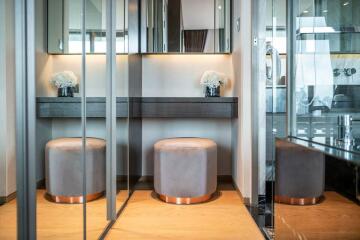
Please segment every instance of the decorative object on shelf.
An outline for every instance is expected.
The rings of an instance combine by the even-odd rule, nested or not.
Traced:
[[[205,71],[201,78],[200,84],[205,87],[205,97],[220,97],[220,87],[225,85],[227,80],[227,78],[225,74],[214,71]]]
[[[55,73],[52,77],[50,81],[50,83],[58,89],[58,97],[73,97],[74,95],[74,89],[78,83],[78,80],[75,74],[71,71],[62,71],[64,72]]]

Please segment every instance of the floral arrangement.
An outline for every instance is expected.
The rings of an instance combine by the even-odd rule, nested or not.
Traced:
[[[64,71],[62,72],[54,73],[50,80],[50,82],[51,84],[59,89],[59,88],[63,88],[74,87],[78,84],[78,80],[75,74],[71,71]]]
[[[202,76],[201,79],[200,84],[203,86],[211,88],[216,88],[220,86],[222,86],[226,84],[227,78],[225,74],[214,71],[205,71]]]

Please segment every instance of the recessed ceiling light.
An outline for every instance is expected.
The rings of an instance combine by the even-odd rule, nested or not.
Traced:
[[[304,10],[303,13],[305,13],[305,14],[310,12],[308,10]]]
[[[327,13],[329,11],[327,10],[323,10],[323,13]]]
[[[222,8],[221,4],[220,6],[219,4],[218,9],[221,10]]]
[[[343,6],[345,6],[349,5],[349,2],[345,2],[344,1]]]

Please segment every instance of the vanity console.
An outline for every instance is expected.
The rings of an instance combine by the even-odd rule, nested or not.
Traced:
[[[118,118],[124,118],[128,117],[128,102],[131,101],[139,104],[132,104],[132,117],[155,118],[237,118],[238,114],[238,97],[232,97],[209,98],[197,97],[144,97],[134,98],[118,97],[116,109]],[[37,97],[37,118],[81,118],[81,97],[67,98],[43,97]],[[87,97],[87,118],[105,118],[106,112],[106,101],[105,97]]]

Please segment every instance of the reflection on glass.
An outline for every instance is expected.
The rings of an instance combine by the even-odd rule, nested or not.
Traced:
[[[129,143],[129,118],[128,114],[125,110],[125,115],[120,118],[117,118],[117,138],[116,147],[117,145],[116,164],[116,212],[119,211],[125,202],[129,195],[128,183],[129,171],[128,173]],[[121,105],[121,109],[128,109],[129,107],[128,80],[129,82],[128,73],[128,55],[116,55],[116,76],[114,80],[116,87],[117,104]],[[127,6],[128,1],[117,1],[117,9],[122,12],[116,12],[117,16],[125,16],[125,21],[121,20],[117,17],[116,24],[118,28],[123,30],[128,28],[127,14],[128,4]],[[117,50],[122,48],[123,52],[128,52],[128,40],[127,35],[117,38],[116,46]]]
[[[295,136],[310,138],[317,137],[338,137],[338,116],[350,114],[356,121],[360,117],[358,113],[360,109],[360,98],[358,92],[360,88],[359,62],[360,58],[359,52],[360,36],[359,32],[360,20],[358,12],[360,5],[360,1],[348,1],[344,6],[344,1],[336,0],[329,1],[324,0],[320,1],[298,1],[298,9],[296,19],[295,88],[296,115]],[[359,138],[360,134],[358,121],[353,122],[352,133],[355,138]]]
[[[142,44],[142,53],[183,53],[187,52],[206,53],[213,53],[217,52],[224,53],[231,51],[231,31],[230,27],[231,5],[231,0],[174,0],[170,1],[162,0],[145,0],[145,6],[142,15],[143,20],[142,23],[142,36],[145,40]]]
[[[0,107],[1,111],[0,118],[1,125],[0,130],[0,212],[0,239],[17,239],[17,224],[16,173],[16,158],[15,154],[16,150],[15,137],[15,81],[16,83],[15,74],[15,19],[14,15],[15,9],[14,1],[5,0],[7,1],[0,1],[0,87],[0,95],[2,99],[0,102]]]
[[[57,0],[48,0],[48,52],[52,54],[81,54],[81,15],[77,13],[81,10],[81,0],[65,0],[61,1]],[[86,53],[106,53],[106,0],[86,0],[86,7],[87,14],[86,25]],[[116,0],[117,10],[117,23],[116,25],[117,31],[116,35],[117,41],[116,45],[117,53],[125,53],[124,44],[125,38],[123,37],[127,34],[127,30],[122,27],[125,20],[124,11],[119,7],[124,5],[125,0]]]
[[[82,151],[83,147],[81,125],[81,107],[82,102],[80,98],[64,97],[58,98],[58,89],[50,81],[55,73],[60,73],[66,71],[72,72],[82,88],[81,55],[71,56],[49,56],[46,51],[46,33],[44,29],[46,25],[46,1],[36,1],[36,41],[37,46],[36,63],[37,68],[36,75],[37,97],[48,97],[62,105],[62,100],[76,100],[77,117],[67,118],[68,117],[57,118],[52,116],[48,118],[36,117],[36,127],[37,189],[36,194],[37,198],[36,207],[37,221],[36,225],[37,239],[62,239],[67,238],[80,239],[84,237],[84,185],[83,175],[85,171],[82,164]],[[75,41],[68,42],[62,42],[62,35],[56,35],[57,33],[65,34],[52,23],[49,17],[48,22],[49,30],[53,31],[50,36],[57,40],[53,42],[57,47],[64,49],[75,48],[81,48],[81,40],[80,27],[76,34],[65,33]],[[62,5],[57,5],[51,8],[52,4],[68,4],[72,1],[50,1],[48,7],[52,10],[51,14],[61,14]],[[81,6],[81,0],[78,6],[73,6],[71,15],[76,16],[78,26],[80,26]],[[78,89],[74,96],[79,96]],[[63,78],[58,78],[59,83]],[[65,116],[69,111],[64,111]]]

